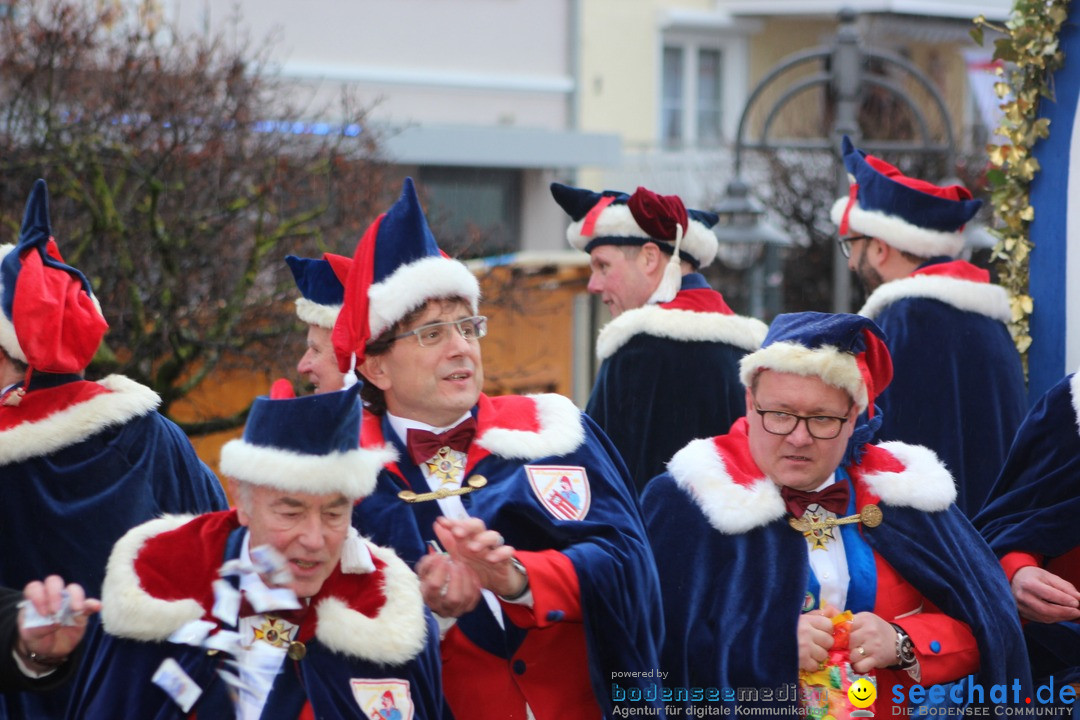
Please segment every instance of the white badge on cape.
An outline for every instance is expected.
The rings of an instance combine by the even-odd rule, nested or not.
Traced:
[[[410,686],[407,680],[390,678],[386,679],[354,679],[350,680],[352,691],[360,709],[362,718],[377,718],[391,720],[411,720],[414,716],[414,708],[410,693]]]
[[[591,491],[585,467],[525,465],[525,470],[529,478],[532,489],[542,504],[557,520],[581,520],[587,515],[591,500]]]

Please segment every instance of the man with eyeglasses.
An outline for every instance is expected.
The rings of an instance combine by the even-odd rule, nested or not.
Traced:
[[[851,670],[876,678],[878,716],[890,714],[897,690],[952,682],[971,674],[982,684],[1028,682],[1022,638],[1005,580],[990,550],[953,504],[955,492],[949,472],[928,449],[899,443],[871,444],[879,414],[873,403],[892,378],[891,360],[880,329],[870,319],[848,314],[798,313],[777,316],[760,350],[741,361],[747,414],[724,436],[692,441],[672,458],[666,474],[652,481],[641,499],[664,593],[665,637],[662,664],[674,687],[746,689],[738,699],[751,707],[796,708],[800,700],[793,688],[800,671],[814,672],[824,667],[834,642],[832,618],[845,609],[854,613],[849,638]],[[722,704],[703,696],[699,705]]]
[[[614,318],[599,331],[596,353],[601,363],[585,412],[605,431],[625,460],[638,493],[662,470],[671,456],[689,440],[725,432],[742,413],[742,393],[737,366],[740,357],[758,348],[767,328],[760,320],[735,315],[720,293],[710,287],[700,270],[710,265],[717,253],[717,239],[711,228],[718,221],[715,214],[686,208],[678,196],[661,196],[641,186],[632,194],[610,191],[598,192],[552,183],[552,196],[571,218],[566,237],[574,248],[589,253],[591,273],[588,290],[602,299]]]
[[[358,245],[333,339],[341,369],[355,363],[363,377],[366,415],[361,435],[363,447],[387,454],[376,492],[356,506],[354,525],[377,542],[391,546],[416,568],[425,600],[441,621],[444,692],[450,709],[456,717],[591,720],[612,715],[616,702],[610,683],[617,676],[624,692],[642,694],[657,666],[662,623],[655,566],[628,478],[609,441],[569,400],[559,395],[484,396],[480,341],[487,333],[487,321],[478,311],[479,287],[466,266],[443,255],[429,229],[410,179],[399,200],[371,226]],[[657,696],[634,707],[663,707]]]
[[[1010,299],[1002,287],[992,284],[987,271],[955,257],[963,248],[963,227],[982,205],[962,185],[941,186],[906,176],[885,161],[862,153],[844,137],[843,152],[853,191],[832,206],[832,219],[838,226],[840,247],[869,295],[859,313],[875,320],[888,336],[895,366],[895,380],[880,399],[884,419],[879,438],[923,445],[934,450],[957,479],[959,507],[971,518],[981,508],[1028,406],[1020,358],[1006,325],[1011,318]]]

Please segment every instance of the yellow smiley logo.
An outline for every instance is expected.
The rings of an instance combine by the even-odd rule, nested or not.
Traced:
[[[876,700],[876,687],[872,682],[865,678],[860,678],[849,687],[848,694],[848,698],[852,705],[859,709],[868,707]]]

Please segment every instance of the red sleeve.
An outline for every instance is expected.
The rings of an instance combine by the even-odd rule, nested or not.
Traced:
[[[978,670],[979,666],[979,653],[977,643],[968,625],[943,613],[928,600],[924,600],[925,605],[923,612],[894,621],[911,637],[921,669],[921,685],[926,686],[954,681]]]
[[[514,624],[523,628],[542,628],[560,622],[583,622],[580,598],[580,588],[575,568],[567,556],[556,550],[519,551],[514,554],[528,571],[530,588],[533,596],[533,607],[501,601],[502,609]]]
[[[1042,558],[1037,555],[1020,551],[1014,551],[1006,554],[1000,558],[1000,563],[1010,583],[1018,570],[1024,567],[1035,566],[1041,566],[1042,562]]]

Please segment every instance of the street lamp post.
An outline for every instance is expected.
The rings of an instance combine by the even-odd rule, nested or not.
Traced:
[[[790,55],[772,68],[752,90],[741,114],[734,142],[734,174],[724,199],[717,208],[741,209],[750,199],[747,184],[741,177],[743,150],[829,150],[836,154],[842,135],[848,135],[856,145],[874,152],[940,153],[951,159],[954,146],[952,128],[945,102],[937,88],[915,65],[893,53],[861,46],[854,10],[844,8],[839,15],[840,25],[833,43]],[[832,121],[828,133],[822,137],[777,139],[770,136],[774,123],[791,101],[804,92],[821,87],[829,88],[834,99]],[[858,112],[865,93],[874,87],[897,100],[911,113],[917,137],[914,141],[900,140],[862,141],[858,123]],[[759,138],[754,141],[746,139],[750,115],[767,90],[778,84],[779,79],[791,70],[807,66],[814,70],[793,82],[766,108]],[[926,93],[944,128],[945,140],[935,141],[923,106],[914,99],[903,84],[885,75],[867,72],[871,64],[894,70],[912,81]],[[832,263],[833,289],[832,308],[834,312],[850,312],[850,275],[844,256],[834,246]],[[842,164],[837,158],[836,197],[848,194],[848,180]],[[730,218],[724,226],[735,227]]]

